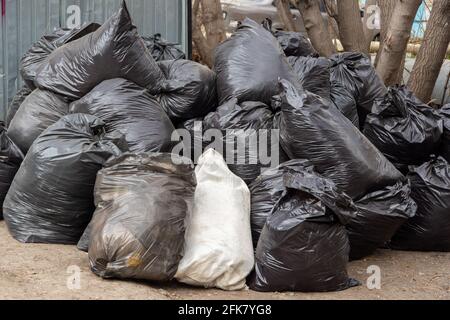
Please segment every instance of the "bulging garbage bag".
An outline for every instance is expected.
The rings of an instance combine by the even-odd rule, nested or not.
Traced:
[[[253,20],[246,18],[233,35],[217,47],[215,57],[214,71],[217,73],[217,87],[220,105],[233,98],[237,98],[238,102],[253,101],[259,101],[269,105],[272,97],[278,93],[278,78],[295,81],[295,76],[292,69],[287,62],[286,57],[278,42],[271,33],[255,22]]]
[[[98,85],[89,93],[79,100],[70,104],[70,113],[84,113],[94,115],[98,117],[105,122],[105,128],[108,133],[118,132],[122,132],[128,145],[130,152],[136,153],[145,152],[170,152],[173,145],[170,137],[175,129],[172,123],[165,113],[156,99],[143,88],[125,79],[117,78],[104,81]]]
[[[15,239],[22,242],[41,243],[76,244],[90,220],[94,211],[93,192],[96,175],[108,158],[120,154],[120,150],[115,144],[117,137],[107,137],[104,133],[104,123],[99,119],[90,115],[74,114],[62,118],[43,132],[33,144],[26,156],[13,182],[4,202],[4,217],[9,230]]]
[[[330,100],[331,83],[330,82],[330,60],[322,57],[318,58],[312,57],[289,57],[288,60],[289,64],[291,65],[304,89],[320,96],[323,98]]]
[[[353,52],[345,52],[332,55],[330,58],[332,64],[331,69],[331,83],[336,82],[345,86],[353,95],[357,102],[358,111],[360,122],[360,128],[363,128],[367,114],[371,112],[372,106],[376,98],[381,98],[386,94],[387,89],[373,67],[370,58],[361,53]]]
[[[50,91],[44,90],[36,89],[26,98],[17,111],[8,129],[8,135],[22,151],[25,155],[33,143],[43,131],[56,122],[62,117],[69,113],[69,104],[65,101],[63,97]]]
[[[348,238],[345,228],[342,224],[355,215],[356,209],[351,199],[346,195],[339,192],[336,185],[330,180],[322,177],[309,169],[289,169],[283,176],[285,191],[273,210],[273,214],[269,217],[263,230],[256,250],[255,269],[251,276],[249,285],[251,289],[259,291],[295,291],[312,292],[335,291],[347,289],[358,284],[355,280],[349,278],[346,269],[350,250]]]
[[[206,116],[211,111],[217,109],[216,76],[214,72],[207,67],[195,62],[186,60],[173,60],[160,62],[158,64],[166,78],[161,84],[161,92],[159,96],[159,101],[169,117],[175,122],[192,119],[193,118]]]
[[[409,90],[405,86],[399,87],[391,87],[383,99],[376,100],[373,107],[372,113],[368,115],[364,129],[364,133],[369,140],[392,162],[399,168],[411,165],[420,165],[429,160],[430,156],[438,152],[443,132],[443,123],[436,111],[430,107],[424,104]]]
[[[8,137],[6,129],[3,122],[0,122],[0,207],[0,219],[4,218],[3,217],[2,210],[4,200],[7,194],[13,180],[18,170],[23,159],[23,155],[19,148],[15,145],[9,137]]]
[[[238,104],[236,99],[232,99],[219,107],[216,112],[211,113],[206,116],[203,123],[205,130],[212,129],[217,129],[221,131],[222,135],[218,140],[223,145],[222,153],[226,159],[231,171],[238,176],[243,179],[246,183],[250,183],[260,175],[263,168],[279,163],[279,141],[278,136],[272,135],[273,121],[274,116],[272,111],[266,104],[259,102],[245,102]],[[263,159],[263,155],[267,156],[267,159]],[[266,150],[262,150],[263,146]]]
[[[185,252],[175,277],[181,282],[192,285],[207,287],[215,287],[225,290],[237,290],[244,289],[246,284],[246,278],[253,268],[254,259],[250,228],[250,193],[245,183],[239,178],[230,172],[222,156],[213,149],[209,149],[202,156],[196,169],[197,187],[195,191],[194,209],[192,215],[188,216],[187,221]]]
[[[297,88],[289,82],[282,80],[280,85],[283,87],[282,106],[280,141],[283,148],[291,159],[306,159],[310,160],[318,172],[336,183],[342,190],[353,198],[365,195],[369,192],[394,184],[404,177],[373,145],[349,120],[327,101],[305,90],[299,86]]]
[[[256,248],[261,233],[268,218],[271,214],[273,209],[281,198],[285,190],[283,179],[284,175],[289,168],[299,169],[308,171],[312,171],[313,167],[308,160],[299,159],[286,162],[275,168],[268,169],[261,174],[255,181],[251,183],[249,187],[251,194],[251,226],[253,243],[255,248]]]
[[[149,37],[143,37],[143,39],[147,48],[150,52],[153,58],[157,61],[159,61],[185,59],[186,57],[185,53],[179,49],[178,49],[176,44],[172,43],[161,37],[161,34],[156,34]]]
[[[38,42],[34,43],[21,60],[20,65],[20,72],[23,79],[29,88],[35,89],[34,81],[36,80],[37,71],[41,65],[50,54],[59,47],[63,46],[65,44],[78,39],[97,30],[100,26],[99,24],[91,23],[81,28],[69,29],[64,29],[60,28],[49,34],[43,36]]]
[[[159,93],[159,85],[164,77],[138,33],[136,28],[132,23],[126,4],[122,1],[122,7],[112,16],[96,31],[56,49],[42,64],[38,69],[35,83],[37,87],[55,92],[74,100],[80,99],[102,81],[115,78],[124,78],[150,90],[151,94]]]
[[[283,31],[278,30],[273,32],[274,36],[276,37],[282,48],[287,57],[293,56],[296,57],[304,56],[303,57],[311,56],[314,57],[318,57],[319,55],[310,42],[308,38],[301,33],[297,32]]]
[[[191,214],[195,187],[195,178],[192,164],[189,159],[170,154],[156,153],[126,154],[107,163],[104,169],[99,172],[95,190],[95,195],[97,208],[90,226],[89,258],[92,272],[104,278],[141,279],[156,281],[164,281],[172,279],[176,272],[183,252],[185,229],[185,218]]]
[[[32,92],[32,90],[26,86],[24,86],[17,92],[12,101],[8,109],[7,116],[6,115],[5,124],[8,128],[10,124],[15,115],[23,102]]]
[[[356,217],[353,217],[346,226],[348,232],[350,244],[350,260],[360,259],[373,253],[378,248],[383,246],[388,243],[391,238],[404,222],[415,215],[417,209],[417,205],[411,197],[411,189],[410,182],[405,179],[392,186],[376,191],[366,195],[355,203],[358,210]]]
[[[341,84],[337,83],[332,83],[331,86],[331,96],[330,94],[331,101],[336,107],[345,117],[351,121],[354,126],[358,128],[360,127],[356,101],[353,95],[346,87]]]
[[[448,105],[443,106],[440,111],[440,114],[443,120],[444,130],[441,143],[440,153],[449,163],[450,161],[450,104],[446,104]]]
[[[391,248],[399,250],[426,251],[450,251],[450,164],[441,156],[426,163],[421,166],[412,168],[408,176],[411,181],[412,192],[411,194],[418,206],[417,212],[415,216],[407,221],[398,231],[390,243]]]

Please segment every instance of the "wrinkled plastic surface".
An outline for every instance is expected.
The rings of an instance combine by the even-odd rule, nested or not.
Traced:
[[[161,92],[159,96],[159,101],[169,117],[175,122],[183,120],[188,120],[193,118],[206,116],[211,111],[217,109],[216,76],[214,72],[207,67],[195,62],[187,60],[173,60],[160,62],[158,64],[167,79],[160,84],[161,88]]]
[[[308,171],[312,171],[313,167],[308,160],[292,160],[282,164],[278,167],[269,169],[263,172],[255,181],[251,183],[249,187],[251,194],[251,222],[252,236],[254,247],[256,248],[261,233],[268,218],[271,214],[273,209],[282,196],[285,190],[285,187],[283,181],[283,176],[289,168],[300,169]]]
[[[76,244],[90,220],[94,211],[93,192],[96,175],[108,158],[119,154],[120,150],[115,144],[116,137],[110,139],[104,135],[104,123],[99,119],[90,115],[77,114],[64,117],[44,131],[33,144],[25,158],[13,182],[4,202],[4,217],[9,230],[13,237],[21,242],[36,243]]]
[[[283,88],[282,105],[280,141],[283,148],[291,159],[306,159],[310,160],[318,172],[336,183],[342,190],[353,198],[361,196],[389,185],[392,185],[404,177],[373,145],[349,120],[327,101],[306,91],[302,87],[297,88],[283,79],[280,84]]]
[[[250,227],[250,193],[245,183],[239,178],[230,172],[222,156],[213,149],[209,149],[200,158],[196,171],[197,187],[195,193],[194,209],[192,215],[188,216],[187,223],[185,252],[178,269],[176,276],[178,281],[189,284],[206,287],[215,287],[225,290],[237,290],[244,289],[246,284],[246,278],[253,268],[254,264],[254,255],[251,238]]]
[[[125,79],[117,78],[104,81],[97,86],[89,93],[78,101],[73,102],[70,106],[70,113],[84,113],[94,115],[98,117],[105,122],[105,128],[108,133],[122,132],[128,145],[130,152],[136,153],[145,152],[170,152],[172,147],[171,136],[175,129],[172,123],[165,113],[156,99],[143,88]]]
[[[407,177],[411,180],[412,194],[412,198],[416,201],[418,208],[416,215],[410,219],[401,227],[393,238],[390,244],[391,248],[399,250],[426,251],[450,251],[450,165],[444,158],[439,157],[426,163],[419,167],[412,168]]]
[[[189,159],[169,154],[155,153],[145,154],[126,154],[107,163],[104,169],[99,172],[95,190],[95,194],[97,209],[90,224],[91,236],[89,247],[89,258],[92,272],[104,278],[141,279],[157,281],[164,281],[172,279],[176,272],[183,252],[185,229],[185,218],[191,214],[195,185],[193,166]]]
[[[298,170],[290,169],[283,176],[285,191],[273,210],[273,214],[269,217],[263,230],[257,246],[255,270],[251,276],[249,285],[251,289],[259,291],[291,291],[318,292],[343,290],[356,285],[356,281],[348,277],[346,269],[350,247],[345,227],[340,222],[344,223],[356,213],[356,209],[351,199],[346,195],[339,192],[336,185],[330,180],[324,178],[317,174],[310,168],[299,168]]]
[[[411,187],[409,181],[405,179],[392,186],[370,193],[354,203],[358,210],[356,217],[352,218],[346,226],[348,232],[350,244],[350,260],[354,260],[363,258],[373,253],[378,248],[384,246],[388,242],[403,223],[408,219],[414,216],[417,210],[417,205],[411,197]]]
[[[150,90],[151,94],[159,93],[159,85],[164,78],[159,68],[144,44],[142,38],[138,35],[136,27],[132,23],[131,18],[124,1],[121,8],[113,15],[96,31],[57,49],[47,58],[38,70],[35,84],[40,88],[47,89],[65,96],[73,100],[79,99],[89,92],[102,81],[115,78],[124,78]]]
[[[231,99],[230,101],[220,106],[217,111],[209,114],[205,118],[203,124],[205,130],[210,129],[218,129],[222,131],[222,136],[218,139],[223,146],[223,154],[231,171],[238,176],[243,179],[246,183],[250,183],[258,177],[261,173],[262,168],[268,165],[262,163],[260,156],[260,143],[265,145],[269,154],[272,149],[272,144],[274,144],[274,148],[279,149],[279,142],[277,138],[271,139],[270,131],[273,127],[273,114],[271,109],[263,103],[259,102],[245,102],[238,104],[236,99]],[[263,130],[267,131],[267,139],[264,140]],[[232,157],[226,155],[232,155]]]
[[[318,58],[312,57],[289,57],[288,62],[293,68],[300,82],[305,90],[307,90],[324,98],[330,100],[331,83],[330,82],[330,60],[322,57]]]
[[[17,147],[7,135],[7,132],[3,122],[0,122],[0,207],[0,219],[4,218],[2,213],[3,209],[3,203],[6,196],[13,180],[18,170],[23,159],[23,155],[19,148]]]
[[[16,94],[13,99],[8,109],[7,116],[6,114],[5,124],[8,128],[10,124],[15,115],[23,102],[32,92],[33,91],[26,86],[23,86]]]
[[[336,107],[345,117],[351,121],[354,126],[358,128],[360,127],[356,101],[352,93],[344,86],[338,83],[332,83],[331,86],[331,96],[330,94],[331,101]]]
[[[450,104],[446,104],[448,105],[443,106],[440,111],[441,118],[443,119],[443,128],[444,130],[441,143],[440,153],[449,163],[450,161]]]
[[[443,123],[436,111],[423,103],[410,91],[405,87],[391,87],[384,98],[375,101],[372,112],[367,118],[364,130],[365,136],[392,162],[398,167],[413,165],[420,165],[429,160],[430,155],[438,153],[443,131]]]
[[[20,73],[27,86],[33,89],[35,88],[34,82],[37,74],[37,71],[41,65],[50,54],[59,47],[65,44],[80,38],[97,30],[101,26],[95,23],[92,23],[81,28],[71,29],[58,29],[49,34],[43,36],[38,42],[34,43],[28,51],[22,58],[20,64]]]
[[[367,114],[370,113],[375,99],[383,97],[386,93],[387,89],[373,67],[370,58],[361,53],[353,52],[345,52],[332,55],[330,59],[332,63],[331,72],[331,82],[340,83],[350,91],[356,99],[361,130],[363,128]]]
[[[294,81],[296,78],[292,69],[287,62],[286,57],[278,42],[271,33],[255,22],[253,20],[246,18],[233,35],[217,47],[215,57],[214,71],[217,73],[217,88],[220,105],[233,98],[237,98],[238,102],[253,101],[259,101],[270,105],[272,96],[278,94],[278,78]]]
[[[22,151],[25,155],[33,143],[43,131],[56,122],[62,117],[69,113],[69,104],[65,101],[63,97],[50,91],[44,90],[36,89],[25,99],[16,113],[8,129],[8,135]]]
[[[143,39],[147,48],[150,52],[155,61],[175,60],[182,59],[187,58],[184,52],[177,48],[176,44],[172,43],[161,37],[161,34],[156,34],[149,37],[143,37]]]
[[[305,57],[310,56],[314,57],[318,57],[319,55],[310,42],[308,38],[301,33],[297,32],[282,31],[276,30],[278,31],[273,32],[274,36],[276,37],[282,48],[287,57],[292,57],[290,56],[298,57],[302,56]]]

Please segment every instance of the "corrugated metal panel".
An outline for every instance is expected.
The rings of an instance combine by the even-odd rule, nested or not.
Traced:
[[[81,10],[81,23],[92,22],[103,22],[118,9],[122,0],[0,0],[4,4],[5,14],[1,16],[0,33],[0,108],[0,118],[4,119],[8,105],[17,90],[22,84],[19,74],[19,61],[28,48],[44,34],[60,27],[67,27],[67,19],[71,15],[67,13],[67,8],[72,5],[77,5]],[[134,22],[141,35],[150,35],[160,33],[171,42],[178,43],[186,53],[187,51],[187,8],[188,0],[126,0]]]

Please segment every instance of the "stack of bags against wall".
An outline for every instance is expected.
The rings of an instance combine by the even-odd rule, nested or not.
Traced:
[[[132,22],[124,1],[119,10],[101,26],[92,24],[79,30],[58,30],[52,35],[43,37],[25,56],[22,62],[22,74],[34,91],[24,89],[13,103],[18,107],[9,124],[8,137],[27,158],[14,186],[10,191],[10,201],[5,219],[13,235],[21,241],[63,243],[76,243],[92,212],[93,205],[91,192],[96,173],[110,156],[121,153],[103,149],[100,157],[90,155],[92,150],[102,150],[96,143],[97,139],[113,140],[121,151],[128,150],[132,152],[166,152],[172,150],[176,136],[174,122],[192,117],[205,115],[216,108],[215,73],[203,66],[187,60],[165,61],[158,65],[154,60]],[[74,199],[75,182],[73,188],[66,182],[55,186],[56,181],[72,175],[86,164],[93,167],[79,176],[84,195]],[[24,178],[32,180],[39,178],[48,185],[28,191]],[[50,137],[57,148],[53,154],[41,149]],[[51,202],[50,189],[62,196],[54,209]],[[39,215],[30,215],[35,205],[31,200],[41,198]],[[5,187],[11,184],[11,177],[6,175],[0,181]],[[59,230],[58,211],[65,223],[64,230]],[[42,162],[43,158],[57,162],[54,166],[47,166]],[[25,210],[17,210],[13,205],[17,201]],[[79,208],[76,214],[69,210],[70,206]],[[68,154],[66,161],[60,157],[64,154]],[[85,153],[91,161],[83,160]],[[25,193],[30,193],[22,199],[18,199]]]

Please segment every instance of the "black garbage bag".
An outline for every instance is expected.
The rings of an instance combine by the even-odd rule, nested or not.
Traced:
[[[177,128],[178,135],[182,138],[184,146],[184,150],[191,152],[189,153],[186,152],[182,155],[190,159],[196,164],[199,157],[203,154],[204,150],[209,144],[208,142],[203,139],[204,132],[203,127],[203,118],[194,118],[179,124]]]
[[[350,244],[350,260],[354,260],[363,258],[373,253],[377,249],[387,244],[392,237],[404,222],[408,219],[414,216],[417,210],[417,205],[411,197],[411,186],[409,181],[405,179],[392,186],[370,193],[354,203],[358,209],[356,217],[353,217],[346,226],[348,232]]]
[[[280,125],[281,129],[280,136],[281,145],[291,159],[309,159],[319,173],[332,180],[346,193],[353,198],[357,198],[368,193],[393,184],[400,180],[403,176],[373,145],[356,127],[329,102],[305,90],[301,86],[297,87],[282,79],[281,84],[283,92],[281,96],[282,100]]]
[[[176,60],[181,59],[185,59],[186,57],[185,53],[177,47],[177,45],[166,40],[166,39],[162,38],[161,34],[156,34],[149,37],[142,37],[147,48],[150,52],[155,61]]]
[[[7,128],[8,128],[12,120],[23,102],[32,92],[32,90],[26,86],[23,86],[16,94],[13,99],[8,109],[7,114],[5,120],[5,124]]]
[[[330,100],[331,83],[330,82],[330,60],[322,57],[318,58],[312,57],[289,57],[288,62],[293,68],[303,88],[326,99]]]
[[[286,57],[278,42],[271,33],[251,19],[246,18],[233,35],[217,47],[215,55],[214,71],[217,73],[217,88],[220,105],[233,98],[237,98],[239,103],[247,101],[259,101],[270,105],[272,96],[276,95],[279,89],[277,84],[279,78],[295,81],[296,77],[292,69],[287,62]]]
[[[356,101],[353,95],[346,87],[341,84],[337,83],[331,83],[331,101],[336,107],[345,117],[351,121],[354,126],[358,128],[360,127]]]
[[[450,161],[450,104],[446,104],[448,105],[443,106],[440,111],[440,115],[443,120],[443,128],[444,130],[441,143],[440,153],[449,163]]]
[[[255,181],[251,183],[249,187],[251,194],[251,222],[252,236],[254,247],[256,248],[261,233],[268,218],[271,214],[273,209],[281,198],[285,189],[283,181],[283,177],[287,170],[287,169],[292,168],[299,170],[304,170],[309,172],[313,171],[313,167],[308,160],[297,159],[286,162],[275,168],[268,169],[261,174]]]
[[[21,150],[25,155],[33,143],[43,131],[56,122],[62,117],[69,113],[69,104],[65,101],[63,97],[50,91],[44,90],[36,89],[24,100],[10,124],[8,131],[8,135]]]
[[[38,69],[48,56],[59,47],[63,46],[65,44],[78,39],[97,30],[101,26],[95,22],[79,28],[73,29],[66,29],[60,28],[49,34],[43,36],[38,42],[34,43],[28,51],[22,58],[20,64],[20,72],[23,79],[29,88],[35,89],[34,81],[35,81]]]
[[[132,23],[126,4],[122,1],[122,7],[101,26],[98,30],[79,39],[71,42],[55,50],[42,64],[38,69],[35,83],[39,88],[46,89],[65,96],[72,100],[79,99],[88,93],[97,85],[105,80],[116,78],[124,78],[150,90],[150,93],[155,94],[159,92],[159,86],[164,77],[156,63],[147,49],[142,39],[138,34],[136,28]]]
[[[108,162],[105,168],[99,173],[95,193],[97,208],[90,226],[91,238],[89,245],[89,258],[92,272],[104,278],[141,279],[157,281],[167,281],[174,277],[183,253],[186,216],[191,214],[196,183],[191,160],[168,154],[149,153],[136,155],[128,154]]]
[[[390,87],[387,93],[383,99],[377,99],[374,104],[372,113],[368,115],[364,129],[365,136],[392,162],[399,168],[406,167],[409,165],[420,165],[429,160],[431,154],[437,154],[440,144],[443,131],[443,123],[436,111],[430,107],[424,104],[409,90],[405,86],[399,87]]]
[[[6,129],[3,122],[0,122],[0,207],[0,219],[3,219],[3,203],[6,196],[13,180],[19,168],[24,156],[20,150],[12,141],[8,136]]]
[[[410,219],[400,228],[391,241],[389,246],[393,249],[400,250],[425,251],[439,251],[450,252],[450,164],[441,156],[426,163],[419,167],[412,168],[407,177],[411,180],[412,196],[418,206],[417,212],[414,217]]]
[[[99,119],[90,115],[76,114],[64,117],[44,131],[33,144],[25,158],[13,182],[4,202],[4,218],[10,232],[15,239],[21,242],[36,243],[76,244],[90,220],[95,209],[93,198],[93,193],[96,175],[108,158],[119,155],[120,151],[114,142],[119,137],[107,137],[104,133],[104,123]]]
[[[104,121],[106,133],[123,132],[130,151],[135,153],[146,152],[170,152],[173,145],[171,140],[171,136],[175,129],[172,123],[163,110],[155,97],[149,94],[147,90],[125,79],[117,78],[104,81],[97,86],[89,93],[79,100],[70,104],[70,113],[84,113],[94,115]]]
[[[274,117],[272,110],[266,104],[259,102],[245,102],[238,104],[237,99],[232,99],[219,107],[216,112],[211,113],[206,116],[203,123],[205,132],[209,129],[219,129],[222,133],[219,143],[223,145],[223,150],[217,150],[224,156],[231,171],[242,179],[248,184],[258,177],[263,169],[271,166],[274,161],[279,163],[279,155],[275,153],[279,151],[279,138],[271,135],[271,131]],[[261,157],[262,153],[267,156],[270,163],[265,163]],[[261,151],[261,146],[266,146],[266,152]]]
[[[343,290],[358,284],[356,280],[350,279],[347,274],[347,265],[350,247],[345,228],[342,224],[355,214],[356,209],[351,199],[346,195],[339,192],[335,184],[330,180],[322,177],[313,171],[301,169],[297,170],[289,169],[283,176],[285,191],[273,210],[273,214],[269,217],[263,230],[257,246],[256,255],[255,272],[251,275],[249,285],[251,289],[258,291],[294,291],[313,292],[336,291]]]
[[[275,30],[277,31],[272,32],[277,39],[281,46],[286,56],[291,57],[291,56],[298,57],[305,57],[309,56],[314,57],[318,57],[319,55],[310,42],[308,38],[301,33],[297,32],[283,31]]]
[[[161,92],[158,96],[160,102],[163,108],[172,121],[177,122],[187,120],[198,117],[203,117],[217,108],[216,77],[214,72],[207,67],[195,62],[187,60],[172,60],[160,62],[158,64],[166,78],[161,84]]]
[[[331,67],[331,83],[336,82],[341,84],[349,90],[355,98],[357,102],[358,113],[360,122],[360,128],[363,128],[367,114],[370,113],[375,99],[383,97],[386,93],[387,89],[373,67],[370,58],[361,53],[353,52],[345,52],[332,55],[330,58],[332,66]]]

